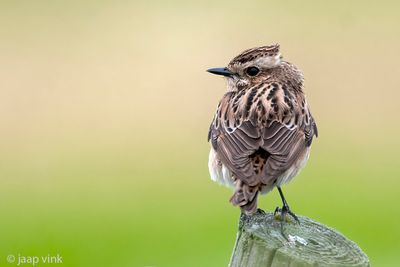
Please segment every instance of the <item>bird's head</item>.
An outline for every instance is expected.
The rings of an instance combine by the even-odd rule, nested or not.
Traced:
[[[227,77],[229,91],[237,91],[251,87],[262,82],[268,76],[272,69],[280,65],[281,61],[281,57],[278,44],[253,48],[246,50],[231,60],[227,67],[219,68],[213,68],[206,70],[209,72],[217,75],[221,75]]]

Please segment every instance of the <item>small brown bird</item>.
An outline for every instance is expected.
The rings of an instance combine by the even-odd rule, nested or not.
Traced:
[[[209,69],[208,72],[226,77],[228,85],[228,92],[224,94],[218,106],[209,130],[208,139],[212,146],[209,156],[209,171],[212,179],[225,185],[234,187],[235,191],[229,202],[240,207],[245,214],[250,215],[256,211],[258,194],[264,194],[277,187],[283,203],[283,207],[274,211],[280,212],[283,222],[288,213],[298,221],[297,217],[290,209],[282,193],[281,186],[291,180],[305,165],[309,157],[311,144],[314,136],[317,136],[317,128],[311,113],[303,91],[303,76],[299,69],[287,61],[282,60],[278,44],[274,45],[258,47],[246,50],[232,60],[227,67]]]

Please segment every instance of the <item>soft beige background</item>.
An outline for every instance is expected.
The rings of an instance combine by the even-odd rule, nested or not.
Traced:
[[[386,1],[249,1],[155,2],[115,1],[0,1],[0,215],[0,265],[6,264],[5,257],[10,254],[33,255],[62,254],[65,266],[226,266],[233,246],[239,212],[228,203],[231,191],[210,182],[207,171],[208,146],[206,139],[209,124],[218,101],[225,91],[224,81],[205,72],[206,68],[223,66],[244,48],[280,42],[283,56],[300,67],[306,76],[306,91],[321,135],[315,141],[310,162],[298,178],[284,189],[293,210],[334,227],[359,244],[369,256],[374,266],[397,266],[400,232],[398,228],[400,172],[399,148],[400,46],[400,30],[399,3]],[[275,191],[260,201],[264,209],[272,210],[281,203]]]

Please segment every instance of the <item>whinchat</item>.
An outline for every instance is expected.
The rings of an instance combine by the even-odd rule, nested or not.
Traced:
[[[292,213],[282,193],[281,186],[291,180],[305,165],[309,157],[311,144],[314,136],[318,136],[316,124],[311,114],[303,89],[303,75],[299,69],[292,64],[282,59],[278,44],[275,45],[258,47],[246,50],[231,60],[227,67],[209,69],[208,72],[224,76],[227,81],[227,91],[219,102],[215,115],[209,129],[208,140],[212,145],[209,157],[209,170],[212,180],[234,188],[234,193],[230,200],[233,205],[239,206],[244,213],[248,215],[254,214],[257,209],[257,199],[259,194],[265,194],[277,187],[283,203],[283,208],[275,210],[281,212],[283,219],[288,213],[298,221],[296,215]]]

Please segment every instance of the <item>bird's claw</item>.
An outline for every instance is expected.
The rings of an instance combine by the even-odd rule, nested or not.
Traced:
[[[274,212],[274,216],[276,220],[279,220],[283,222],[291,222],[290,217],[292,217],[297,223],[301,223],[300,222],[297,216],[292,212],[288,206],[283,206],[282,208],[276,207],[275,211]],[[288,216],[289,215],[291,216]]]
[[[290,217],[291,217],[299,224],[300,222],[297,216],[290,210],[289,206],[285,205],[281,208],[277,207],[274,212],[274,216],[276,220],[279,220],[281,225],[281,233],[283,237],[287,240],[289,240],[288,239],[284,232],[284,223],[286,223],[286,222],[290,223],[291,221]]]

